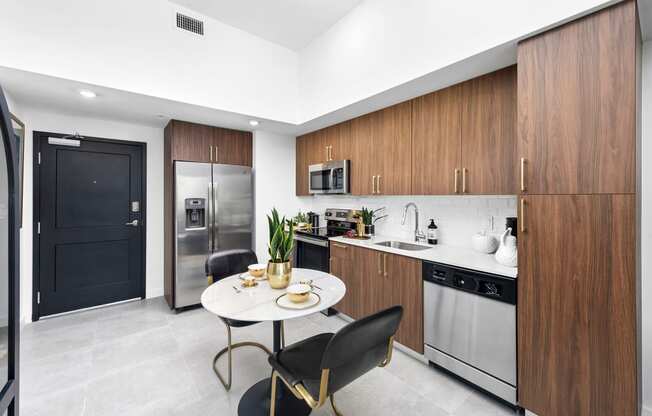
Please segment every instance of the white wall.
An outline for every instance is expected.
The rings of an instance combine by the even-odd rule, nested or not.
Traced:
[[[275,206],[281,215],[294,216],[302,205],[301,199],[295,196],[295,137],[280,135],[256,130],[254,134],[254,143],[253,160],[255,180],[255,251],[261,263],[266,263],[269,258],[268,251],[268,233],[267,216]]]
[[[300,52],[299,70],[301,99],[301,119],[306,121],[360,101],[503,44],[512,42],[528,34],[592,8],[609,2],[604,0],[512,0],[461,2],[454,0],[441,1],[423,0],[366,0],[339,21]]]
[[[642,94],[642,174],[641,194],[642,202],[641,235],[642,287],[642,339],[643,349],[642,353],[643,397],[643,416],[652,416],[652,141],[652,42],[646,42],[643,47]]]
[[[434,218],[439,231],[439,243],[459,247],[470,247],[473,234],[483,230],[497,234],[505,230],[505,217],[516,217],[516,198],[512,196],[401,196],[367,197],[345,196],[316,196],[301,198],[302,206],[319,214],[321,222],[325,225],[323,214],[326,208],[343,208],[358,209],[365,207],[375,209],[386,206],[387,218],[379,221],[376,225],[376,234],[404,238],[413,238],[415,225],[413,207],[409,210],[405,225],[401,225],[404,206],[409,202],[415,202],[419,209],[419,226],[425,233],[430,218]]]
[[[32,311],[32,263],[33,257],[32,242],[33,228],[32,224],[33,212],[33,165],[32,161],[33,149],[33,131],[44,131],[60,133],[72,133],[76,131],[83,135],[123,140],[137,141],[147,143],[147,210],[146,217],[147,229],[145,241],[146,245],[146,297],[162,296],[163,289],[163,129],[104,120],[77,117],[52,113],[21,106],[20,116],[26,125],[25,159],[24,174],[23,225],[20,244],[21,256],[20,262],[21,272],[21,321],[30,322]]]
[[[0,65],[4,66],[202,106],[291,123],[297,121],[298,81],[298,58],[295,52],[204,16],[206,36],[202,37],[176,29],[175,14],[178,9],[192,16],[198,15],[175,4],[162,0],[124,0],[102,1],[72,0],[61,1],[39,0],[4,0],[0,20]]]

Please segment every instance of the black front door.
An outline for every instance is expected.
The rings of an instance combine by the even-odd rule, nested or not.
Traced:
[[[57,134],[34,132],[35,148],[40,154],[40,165],[37,154],[35,181],[35,217],[37,232],[38,263],[35,268],[38,278],[35,318],[144,296],[144,259],[143,148],[143,144],[83,138],[56,145],[50,138],[64,136]]]

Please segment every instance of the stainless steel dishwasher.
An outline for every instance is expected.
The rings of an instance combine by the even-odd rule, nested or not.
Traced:
[[[516,279],[428,262],[423,262],[424,294],[424,354],[429,361],[453,373],[516,406]]]

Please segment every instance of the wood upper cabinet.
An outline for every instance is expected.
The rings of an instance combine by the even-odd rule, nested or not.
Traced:
[[[227,129],[186,122],[175,120],[171,120],[165,129],[165,139],[170,150],[169,155],[172,161],[176,160],[239,165],[252,166],[252,132]]]
[[[520,405],[540,415],[610,416],[614,415],[633,416],[637,414],[636,265],[635,195],[604,195],[524,195],[525,205],[519,215],[519,223],[526,231],[519,233],[518,322],[518,385]]]
[[[326,153],[326,157],[325,161],[342,160],[350,160],[353,156],[353,148],[351,138],[351,122],[347,121],[321,130],[322,133],[320,139],[321,143],[324,148]]]
[[[166,129],[166,138],[170,141],[171,151],[170,155],[173,160],[204,162],[211,162],[211,147],[213,144],[213,127],[191,123],[175,120],[171,120]]]
[[[462,84],[461,92],[462,100],[461,123],[461,193],[478,194],[504,195],[517,193],[516,156],[516,116],[517,112],[516,67],[513,66],[473,79]]]
[[[237,165],[248,166],[252,166],[252,132],[218,128],[213,128],[213,157],[212,161],[215,163]]]
[[[412,100],[412,167],[411,171],[412,187],[412,193],[416,195],[436,195],[457,194],[461,189],[460,159],[461,155],[461,88],[459,84]]]
[[[352,120],[350,130],[353,143],[351,190],[353,194],[360,195],[402,195],[411,193],[411,183],[410,179],[412,162],[411,147],[411,102],[405,102],[357,118]]]
[[[518,158],[524,158],[524,189],[531,194],[635,193],[635,162],[637,67],[637,42],[636,5],[634,1],[627,1],[522,42],[518,45]]]

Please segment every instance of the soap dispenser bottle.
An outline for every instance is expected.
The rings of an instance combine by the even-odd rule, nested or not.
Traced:
[[[435,245],[438,243],[438,228],[434,222],[434,219],[430,219],[430,224],[428,225],[427,236],[427,240],[428,244]]]

